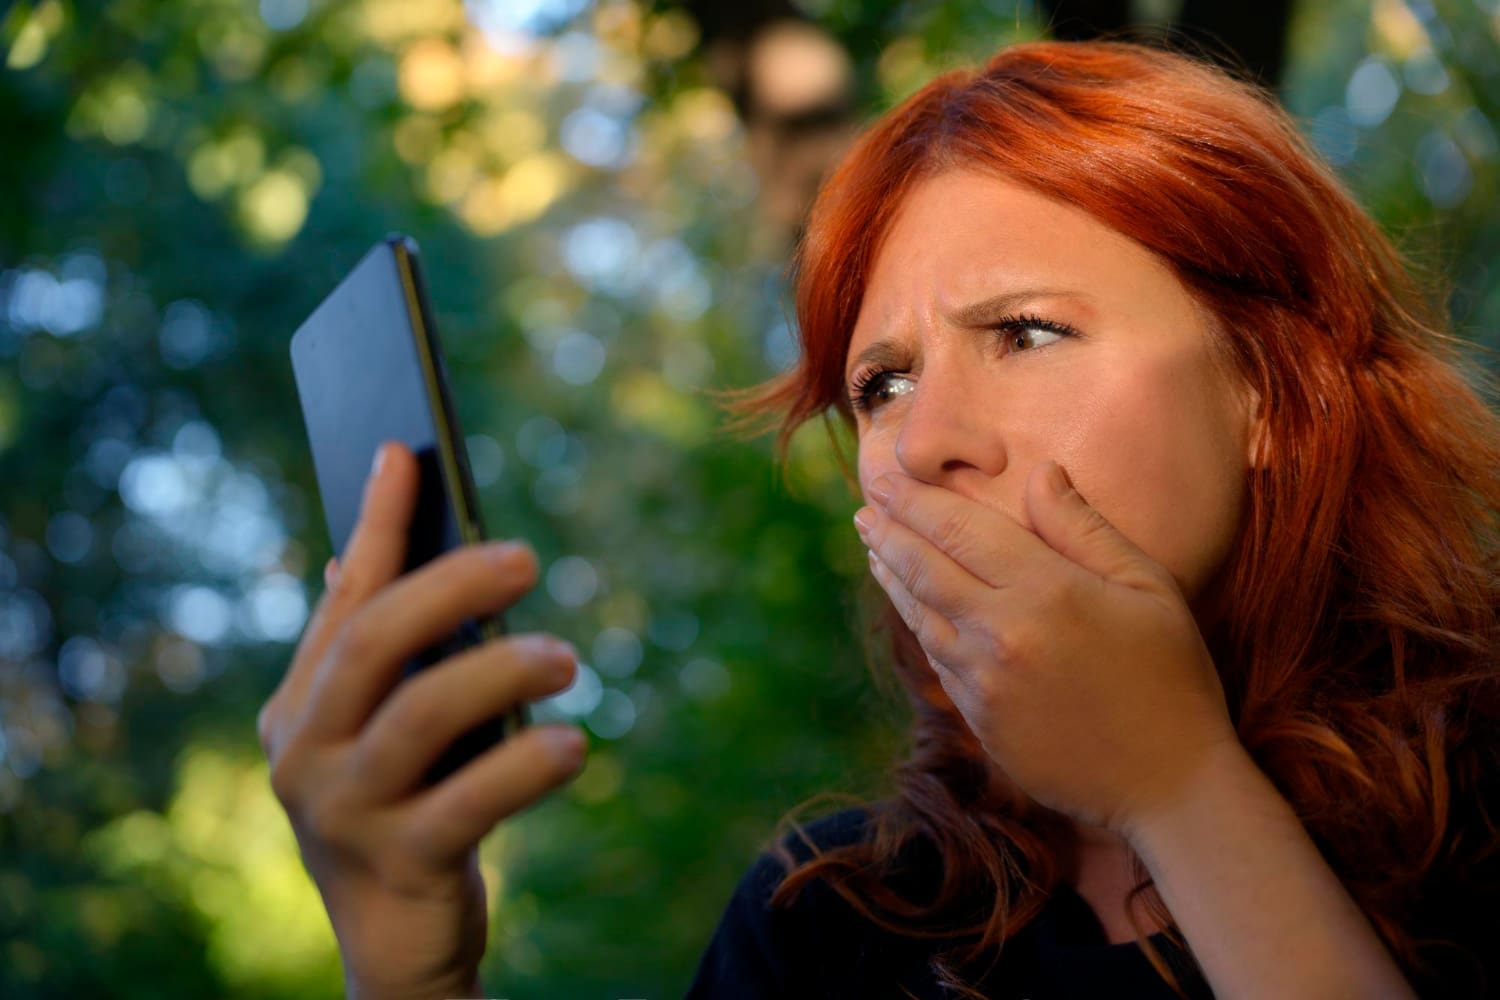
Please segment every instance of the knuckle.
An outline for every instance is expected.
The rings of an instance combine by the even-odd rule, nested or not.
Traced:
[[[1075,588],[1070,580],[1056,577],[1047,577],[1033,585],[1030,604],[1037,610],[1033,614],[1064,615],[1074,611],[1087,611],[1079,606],[1078,596]]]
[[[944,516],[936,526],[933,539],[938,548],[950,553],[955,553],[964,543],[967,536],[970,518],[964,511],[954,511]]]
[[[992,705],[1010,700],[1005,671],[993,670],[975,671],[968,681],[975,694],[983,703]]]
[[[1152,560],[1146,564],[1145,570],[1149,578],[1156,583],[1163,595],[1168,595],[1176,605],[1186,605],[1188,601],[1182,582],[1175,577],[1172,571],[1161,564]]]
[[[1085,510],[1082,523],[1077,530],[1083,538],[1091,538],[1102,532],[1108,532],[1112,527],[1104,515],[1094,508],[1090,507]]]
[[[450,816],[466,827],[472,827],[478,824],[492,812],[496,789],[470,782],[455,789],[447,804],[450,811]]]
[[[976,598],[974,594],[966,590],[957,590],[944,596],[941,606],[943,612],[948,619],[956,624],[962,623],[966,626],[977,623],[983,626],[988,617],[987,610],[982,600]]]
[[[984,703],[993,704],[999,682],[998,675],[1002,674],[1004,665],[986,661],[983,657],[983,645],[967,641],[962,652],[969,655],[954,658],[957,666],[954,672],[961,685],[966,689],[970,697],[977,699]]]
[[[1023,660],[1025,653],[1025,639],[1017,627],[1005,627],[1003,628],[987,628],[983,633],[988,655],[993,661],[1006,666],[1011,666]]]
[[[398,891],[418,890],[427,888],[431,882],[433,871],[427,860],[430,849],[428,842],[430,838],[415,824],[405,824],[397,831],[382,840],[374,857],[374,865],[380,873],[383,881]]]
[[[354,559],[345,564],[341,564],[334,585],[325,591],[325,597],[336,607],[347,608],[358,604],[377,588],[362,559]]]
[[[289,814],[299,812],[301,804],[301,779],[302,768],[297,765],[291,753],[284,753],[271,766],[269,772],[269,783],[276,798],[285,807]]]
[[[378,651],[377,626],[368,614],[360,614],[351,618],[344,623],[330,653],[333,658],[341,662],[346,661],[363,662],[368,660]]]
[[[892,477],[888,482],[889,496],[884,505],[887,511],[903,521],[911,511],[912,503],[911,494],[899,477]]]
[[[911,631],[921,639],[924,645],[930,645],[931,640],[928,616],[917,602],[907,600],[902,602],[902,615]]]
[[[318,841],[330,844],[339,844],[348,841],[352,832],[351,810],[347,809],[338,797],[325,791],[302,804],[299,813],[302,827]]]
[[[925,561],[913,554],[905,556],[900,560],[900,570],[898,575],[906,584],[908,590],[913,596],[926,590],[930,572]]]
[[[388,726],[396,736],[404,741],[431,733],[441,723],[444,713],[431,683],[425,685],[419,682],[438,680],[436,671],[428,671],[425,675],[408,684],[407,689],[392,701],[388,718]]]
[[[297,814],[301,827],[320,842],[333,845],[350,845],[364,837],[372,817],[368,809],[361,805],[361,786],[358,774],[351,766],[352,761],[346,756],[336,761],[326,761],[316,781],[303,780],[303,787],[313,786],[315,790],[301,793]]]
[[[280,713],[278,701],[274,696],[264,703],[258,712],[256,723],[257,733],[263,755],[270,759],[273,755],[274,743],[276,732],[279,727],[279,717]]]

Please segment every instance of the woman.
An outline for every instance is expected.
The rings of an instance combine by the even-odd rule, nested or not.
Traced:
[[[1430,315],[1389,245],[1270,102],[1218,72],[1178,56],[1120,44],[1030,44],[1003,51],[984,70],[939,77],[870,130],[818,197],[796,272],[802,356],[796,369],[744,402],[746,412],[784,414],[783,432],[830,410],[854,425],[863,506],[855,517],[889,613],[882,633],[915,713],[912,750],[890,799],[818,821],[761,858],[740,884],[699,970],[693,996],[1478,996],[1500,950],[1494,780],[1500,772],[1500,424],[1465,379],[1461,353]],[[402,656],[466,618],[503,608],[535,581],[535,558],[515,545],[467,549],[396,581],[415,472],[409,453],[393,449],[374,478],[351,549],[260,722],[274,781],[332,917],[354,994],[440,997],[475,989],[486,917],[474,846],[493,825],[570,777],[582,750],[567,727],[535,727],[426,794],[415,781],[453,735],[513,702],[563,688],[575,667],[571,652],[543,637],[516,637],[470,653],[387,696]]]

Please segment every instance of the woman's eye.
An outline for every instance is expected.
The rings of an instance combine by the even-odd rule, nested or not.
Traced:
[[[1063,338],[1066,334],[1042,325],[1028,325],[1021,326],[1012,326],[1002,330],[1008,348],[1012,351],[1023,351],[1028,349],[1028,341],[1031,340],[1030,347],[1045,346]],[[1044,339],[1038,344],[1032,339],[1039,335]],[[1054,340],[1046,340],[1047,336]]]
[[[885,404],[895,397],[912,391],[912,384],[909,376],[900,373],[888,371],[878,371],[857,376],[853,382],[850,392],[850,402],[856,411],[867,413]]]
[[[1077,331],[1068,324],[1029,314],[1002,317],[993,327],[1005,345],[1007,353],[1023,352],[1049,346],[1058,341],[1076,335]]]
[[[1056,342],[1076,335],[1077,331],[1066,324],[1034,316],[1022,315],[1001,318],[992,328],[1006,346],[1006,354],[1021,353],[1050,346]],[[899,396],[915,391],[915,382],[909,372],[873,369],[856,374],[851,380],[849,390],[849,402],[855,412],[868,414]]]

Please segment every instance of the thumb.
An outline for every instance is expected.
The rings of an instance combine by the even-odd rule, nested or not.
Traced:
[[[1053,460],[1036,465],[1029,478],[1026,491],[1028,510],[1035,533],[1056,551],[1084,568],[1109,581],[1135,587],[1159,583],[1164,569],[1116,528],[1079,493],[1062,467]]]

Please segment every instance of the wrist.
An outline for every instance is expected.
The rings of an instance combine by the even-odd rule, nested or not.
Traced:
[[[1224,807],[1232,801],[1243,802],[1248,796],[1263,799],[1274,808],[1291,808],[1236,738],[1214,744],[1188,762],[1188,766],[1153,795],[1138,801],[1123,820],[1118,831],[1144,860],[1152,850],[1170,842],[1173,837],[1194,823],[1197,815]]]

